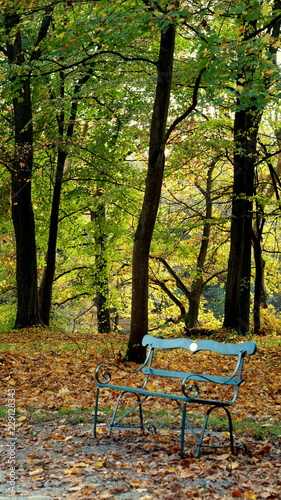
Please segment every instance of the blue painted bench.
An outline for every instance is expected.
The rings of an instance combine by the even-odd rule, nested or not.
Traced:
[[[139,428],[144,429],[143,420],[142,406],[147,397],[166,398],[176,402],[181,412],[180,456],[184,457],[184,439],[186,426],[190,430],[197,444],[195,456],[199,456],[202,447],[208,447],[203,441],[209,417],[212,411],[217,408],[222,408],[225,412],[228,420],[230,449],[234,454],[234,446],[232,420],[229,407],[234,404],[238,396],[240,386],[244,382],[242,374],[245,355],[253,355],[256,350],[256,344],[251,341],[237,344],[217,342],[209,339],[196,341],[184,338],[166,339],[145,335],[142,341],[143,346],[147,346],[148,350],[146,358],[142,366],[135,370],[129,371],[118,365],[105,362],[100,364],[96,370],[96,398],[94,414],[94,437],[96,437],[96,431],[98,420],[98,410],[100,389],[111,389],[114,393],[121,392],[118,396],[109,426],[108,436],[113,427],[124,427],[118,424],[132,412],[138,409],[140,421]],[[201,373],[153,368],[153,362],[155,350],[183,349],[193,355],[201,351],[206,351],[226,356],[222,367],[217,366],[222,375],[213,375]],[[203,425],[199,434],[187,416],[187,407],[191,405],[203,405],[207,408]],[[126,373],[134,376],[140,373],[144,376],[143,384],[139,387],[135,387],[134,384],[120,385],[112,381],[114,370],[120,373]],[[172,393],[161,392],[156,389],[151,389],[151,383],[156,377],[167,378],[167,386],[169,381],[179,379],[179,390]],[[136,395],[137,402],[118,417],[117,413],[121,399],[128,393]],[[210,395],[210,387],[226,386],[231,389],[231,394],[221,400],[215,397],[215,390],[210,399],[205,395],[206,383],[208,387],[207,395]],[[229,365],[230,359],[234,359],[234,368],[231,374],[224,375],[225,365]],[[200,366],[200,355],[197,364]],[[203,383],[202,396],[200,390]]]

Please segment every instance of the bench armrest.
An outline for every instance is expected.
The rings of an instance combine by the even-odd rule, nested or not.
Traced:
[[[114,372],[123,372],[129,375],[134,374],[135,374],[142,371],[147,361],[146,359],[144,363],[140,368],[133,370],[128,370],[124,368],[119,365],[109,362],[104,362],[99,365],[96,369],[95,373],[95,377],[98,383],[103,384],[109,384],[111,381]]]

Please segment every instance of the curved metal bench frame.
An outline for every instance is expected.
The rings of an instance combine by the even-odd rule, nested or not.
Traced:
[[[124,427],[119,425],[122,420],[138,408],[139,412],[140,429],[144,430],[142,406],[148,397],[164,398],[173,400],[177,403],[182,415],[181,422],[180,455],[184,457],[184,445],[185,427],[189,428],[197,444],[195,456],[200,456],[202,446],[207,447],[203,441],[210,415],[216,408],[222,408],[226,413],[229,431],[229,445],[232,453],[234,453],[234,445],[232,419],[228,408],[235,403],[239,393],[239,389],[244,380],[242,376],[245,354],[252,355],[256,350],[256,344],[251,341],[238,344],[226,344],[207,339],[196,341],[184,338],[166,339],[145,335],[142,342],[143,346],[148,346],[148,351],[145,361],[138,369],[131,371],[112,363],[101,363],[96,370],[96,398],[94,416],[94,438],[96,433],[98,415],[99,395],[100,389],[105,388],[121,392],[117,399],[108,430],[109,436],[113,427]],[[230,376],[223,376],[177,371],[156,369],[152,367],[155,349],[184,349],[194,354],[200,351],[208,351],[229,356],[237,356],[237,361],[234,369]],[[227,400],[208,399],[200,397],[200,382],[218,385],[233,386],[233,395]],[[147,389],[148,380],[156,377],[164,377],[168,379],[181,379],[181,392],[175,395]],[[114,384],[112,380],[113,373],[111,369],[131,374],[143,373],[145,377],[143,385],[139,388]],[[199,436],[187,416],[187,405],[204,405],[208,406]],[[138,401],[117,419],[117,414],[121,399],[128,393],[136,395]],[[210,447],[226,447],[213,445]]]

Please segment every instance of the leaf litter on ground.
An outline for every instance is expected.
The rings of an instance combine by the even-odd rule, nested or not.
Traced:
[[[176,409],[171,403],[154,400],[148,402],[147,414],[154,424],[159,419],[159,430],[154,434],[131,429],[114,432],[107,438],[106,423],[109,411],[117,396],[106,390],[101,399],[100,425],[97,439],[94,440],[91,426],[94,403],[95,369],[100,362],[109,361],[120,363],[128,370],[135,365],[122,360],[127,337],[121,334],[107,336],[78,334],[66,335],[58,331],[37,328],[1,335],[0,341],[2,429],[1,434],[3,463],[0,478],[0,498],[7,498],[9,449],[7,421],[7,389],[15,388],[17,433],[16,485],[17,498],[31,499],[58,498],[82,499],[87,498],[143,500],[158,498],[172,499],[197,498],[212,499],[251,498],[270,499],[281,498],[280,455],[281,434],[270,435],[271,428],[280,424],[281,395],[280,345],[277,341],[271,344],[262,339],[255,355],[246,360],[245,377],[247,382],[242,386],[239,398],[232,410],[234,424],[249,422],[242,430],[238,428],[235,437],[236,444],[247,443],[247,454],[242,445],[238,454],[232,455],[227,451],[204,453],[198,458],[194,458],[194,441],[187,435],[186,456],[183,460],[179,455],[179,422]],[[179,358],[172,351],[176,363],[189,363],[189,370],[198,371],[195,358]],[[255,425],[266,431],[257,440]],[[162,356],[157,361],[162,366],[171,360]],[[212,370],[210,358],[202,361]],[[167,390],[167,381],[163,382],[163,390]],[[209,443],[213,437],[211,433],[207,438]],[[238,337],[237,341],[246,340]]]

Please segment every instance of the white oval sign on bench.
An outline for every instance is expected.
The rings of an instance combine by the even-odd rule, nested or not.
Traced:
[[[191,349],[189,350],[193,352],[196,351],[197,347],[197,343],[193,342],[194,343],[191,343],[189,348]]]

